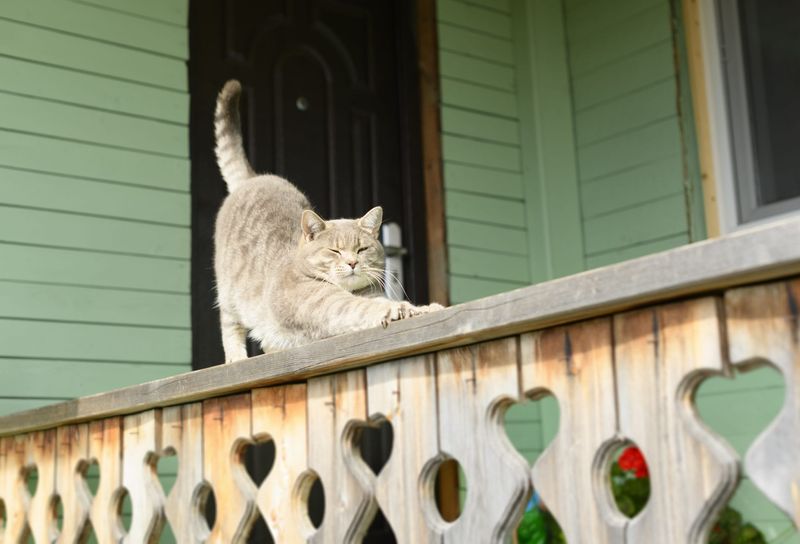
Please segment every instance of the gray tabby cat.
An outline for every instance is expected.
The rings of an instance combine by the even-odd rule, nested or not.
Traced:
[[[216,154],[221,172],[230,193],[221,207],[216,221],[215,242],[215,267],[223,343],[226,362],[246,359],[246,335],[260,342],[265,353],[344,333],[364,329],[440,309],[441,305],[416,306],[404,301],[393,301],[379,295],[383,272],[384,251],[378,239],[383,209],[375,207],[358,220],[342,219],[325,221],[313,212],[307,198],[289,181],[274,175],[256,175],[246,157],[242,142],[238,105],[241,86],[237,81],[228,81],[219,94],[215,114]]]

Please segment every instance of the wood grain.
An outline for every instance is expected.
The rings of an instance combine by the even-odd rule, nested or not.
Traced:
[[[176,455],[178,462],[178,472],[176,480],[166,499],[165,506],[165,513],[173,534],[180,544],[200,544],[208,538],[208,530],[204,521],[200,517],[198,494],[203,481],[203,424],[201,403],[192,403],[185,405],[166,408],[162,410],[162,443],[163,453]]]
[[[28,523],[35,542],[40,543],[52,543],[59,533],[56,524],[54,502],[56,498],[56,429],[32,433],[29,437],[27,457],[28,465],[35,466],[37,473],[37,481],[36,490],[31,500],[28,515]]]
[[[239,544],[245,542],[258,513],[256,506],[256,487],[245,470],[242,456],[244,447],[252,442],[251,433],[251,402],[250,393],[207,400],[203,402],[203,470],[204,478],[213,489],[216,505],[216,521],[207,542],[211,544]]]
[[[443,535],[443,542],[504,542],[510,537],[522,514],[522,508],[530,493],[530,487],[527,462],[514,449],[505,435],[502,422],[505,409],[520,398],[517,340],[511,338],[440,352],[437,356],[437,370],[439,438],[441,452],[459,462],[466,476],[467,494],[460,517],[456,520],[439,528]]]
[[[124,530],[120,521],[120,514],[124,492],[122,480],[122,418],[114,417],[103,420],[94,421],[89,424],[89,455],[92,460],[97,462],[100,472],[100,481],[91,506],[90,517],[93,530],[98,544],[119,544],[124,536]]]
[[[733,290],[725,293],[728,339],[731,362],[743,371],[765,363],[773,365],[780,371],[786,387],[783,407],[771,424],[759,435],[747,452],[745,460],[746,472],[755,485],[794,522],[796,527],[800,527],[800,459],[798,455],[800,448],[800,348],[800,280],[785,282]]]
[[[733,449],[701,423],[693,402],[695,387],[707,376],[724,374],[727,370],[723,349],[720,309],[716,298],[704,298],[614,316],[615,355],[620,434],[634,441],[643,453],[648,463],[651,490],[646,509],[631,521],[626,533],[628,541],[670,544],[677,542],[696,544],[705,543],[718,514],[738,484],[738,457]]]
[[[366,425],[367,417],[365,376],[363,369],[317,378],[308,380],[308,468],[318,475],[323,487],[325,499],[325,511],[321,526],[308,542],[316,544],[337,544],[359,542],[363,537],[377,509],[377,505],[373,495],[373,478],[369,469],[357,453],[356,442],[359,428]]]
[[[31,533],[26,521],[31,498],[27,489],[26,478],[28,469],[26,459],[28,436],[21,436],[4,438],[0,439],[0,498],[4,500],[5,514],[5,530],[0,533],[0,542],[7,544],[14,544],[27,541]]]
[[[390,524],[398,542],[437,543],[441,541],[439,534],[433,527],[439,518],[434,495],[435,462],[439,459],[436,378],[435,356],[430,355],[404,359],[367,368],[368,400],[368,412],[371,420],[384,419],[391,424],[393,431],[393,448],[388,460],[375,479],[375,495],[379,505]]]
[[[130,526],[122,544],[154,544],[158,542],[164,522],[164,494],[158,481],[156,470],[157,459],[162,449],[161,442],[161,410],[157,409],[125,417],[123,421],[123,484],[129,493],[132,509],[132,517]]]
[[[615,510],[607,483],[608,457],[617,439],[611,324],[609,319],[604,318],[521,336],[520,346],[523,390],[527,396],[535,398],[546,392],[552,393],[559,402],[559,428],[555,438],[536,461],[532,471],[533,486],[561,526],[568,542],[615,543],[624,541],[624,528],[627,520]]]
[[[306,542],[314,531],[305,520],[305,513],[301,510],[307,505],[299,498],[300,479],[307,469],[307,396],[305,383],[252,390],[252,434],[256,440],[271,439],[275,446],[275,460],[270,472],[258,490],[257,503],[275,542],[291,544]]]
[[[213,396],[349,369],[374,363],[552,326],[686,295],[703,293],[752,282],[783,277],[800,272],[800,245],[785,242],[800,239],[800,217],[738,232],[730,236],[691,245],[457,306],[439,312],[394,323],[387,329],[374,329],[328,339],[297,348],[257,357],[231,365],[223,365],[85,398],[0,417],[0,436],[123,413],[133,413],[154,407],[179,404]]]
[[[89,427],[86,423],[72,426],[60,427],[57,431],[56,492],[60,496],[63,510],[62,527],[57,540],[59,544],[84,543],[89,533],[88,519],[91,507],[92,498],[83,474],[86,470],[89,457]]]

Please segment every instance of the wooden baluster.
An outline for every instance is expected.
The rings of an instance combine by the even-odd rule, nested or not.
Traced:
[[[627,531],[627,542],[704,544],[717,514],[735,489],[738,479],[738,460],[734,451],[700,422],[692,398],[697,385],[705,376],[722,374],[726,369],[721,334],[720,306],[715,298],[705,298],[622,314],[614,317],[615,352],[620,432],[638,445],[648,462],[651,488],[649,501],[641,514],[631,521]]]
[[[760,434],[746,454],[745,465],[748,476],[763,493],[792,519],[796,527],[800,527],[800,432],[800,311],[800,280],[789,281],[728,291],[725,296],[729,350],[732,363],[745,371],[764,361],[771,363],[781,372],[786,388],[784,405],[774,421]]]
[[[431,543],[442,541],[434,526],[440,518],[435,504],[434,487],[435,471],[429,469],[435,465],[434,460],[439,456],[436,387],[435,356],[429,355],[375,365],[367,369],[368,395],[368,412],[372,418],[379,414],[386,418],[392,425],[394,439],[392,452],[386,464],[377,476],[375,487],[376,498],[391,526],[398,542]],[[426,471],[427,478],[421,492],[420,483]]]
[[[324,490],[325,502],[325,511],[322,525],[309,541],[318,544],[347,544],[360,541],[370,524],[377,508],[371,489],[372,485],[369,469],[354,450],[355,426],[366,424],[366,391],[364,370],[346,372],[308,380],[308,466],[319,476]]]
[[[82,472],[88,462],[89,452],[89,432],[87,423],[60,427],[57,431],[56,490],[62,501],[63,511],[62,529],[58,539],[59,544],[72,544],[84,541],[89,532],[88,521],[92,498]]]
[[[29,435],[28,463],[36,466],[38,478],[36,490],[30,504],[28,515],[28,521],[34,540],[37,544],[42,544],[54,542],[58,535],[53,505],[56,498],[55,486],[56,468],[56,429],[34,432]]]
[[[213,489],[216,502],[216,521],[207,542],[215,544],[237,544],[245,541],[258,514],[256,506],[256,497],[257,489],[247,473],[243,463],[242,452],[245,446],[251,442],[251,397],[250,393],[208,400],[203,402],[204,476]]]
[[[91,507],[90,518],[98,544],[119,544],[124,536],[124,531],[119,518],[123,491],[122,482],[122,420],[118,416],[89,423],[89,454],[90,458],[97,461],[100,473],[99,484]]]
[[[15,544],[28,541],[30,531],[26,520],[30,502],[30,497],[26,483],[27,461],[26,462],[28,437],[23,436],[0,438],[0,496],[3,500],[5,505],[5,530],[0,532],[0,544]]]
[[[161,411],[157,409],[123,417],[123,484],[129,493],[132,509],[132,516],[130,528],[123,542],[127,544],[157,543],[164,523],[164,495],[156,474],[157,455],[161,452]]]
[[[437,355],[439,406],[439,433],[441,450],[459,461],[466,475],[468,491],[463,510],[459,518],[444,529],[444,541],[456,543],[473,542],[491,543],[505,542],[511,535],[519,520],[530,490],[527,462],[513,448],[505,435],[502,422],[505,408],[520,397],[517,340],[510,338],[441,352]]]
[[[176,455],[178,460],[178,472],[176,480],[165,502],[165,513],[177,542],[181,544],[200,544],[209,536],[204,520],[200,520],[200,513],[195,502],[197,491],[203,482],[203,436],[202,403],[186,404],[162,409],[162,447]]]
[[[623,542],[626,519],[614,508],[608,485],[608,464],[602,461],[607,458],[616,435],[616,417],[611,328],[610,319],[599,319],[522,335],[521,340],[522,382],[525,394],[534,398],[546,390],[552,393],[558,401],[560,415],[558,432],[552,442],[539,457],[532,470],[533,485],[557,520],[570,544],[590,543],[601,544]]]
[[[259,489],[257,497],[258,506],[268,525],[275,542],[291,544],[305,542],[315,531],[306,520],[306,515],[301,509],[306,507],[297,495],[299,479],[307,469],[306,394],[306,384],[299,384],[252,390],[252,432],[256,439],[271,438],[275,447],[275,458],[274,465]]]

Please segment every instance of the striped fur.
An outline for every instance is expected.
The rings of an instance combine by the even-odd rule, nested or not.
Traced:
[[[242,139],[239,106],[239,100],[241,92],[241,84],[235,80],[229,80],[220,92],[217,101],[214,120],[216,144],[215,151],[219,168],[231,194],[246,180],[256,176],[246,156]]]

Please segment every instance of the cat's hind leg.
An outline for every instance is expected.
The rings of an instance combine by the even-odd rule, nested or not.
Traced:
[[[246,344],[247,330],[243,327],[232,313],[222,309],[220,310],[221,332],[222,340],[226,363],[234,362],[248,358]]]

